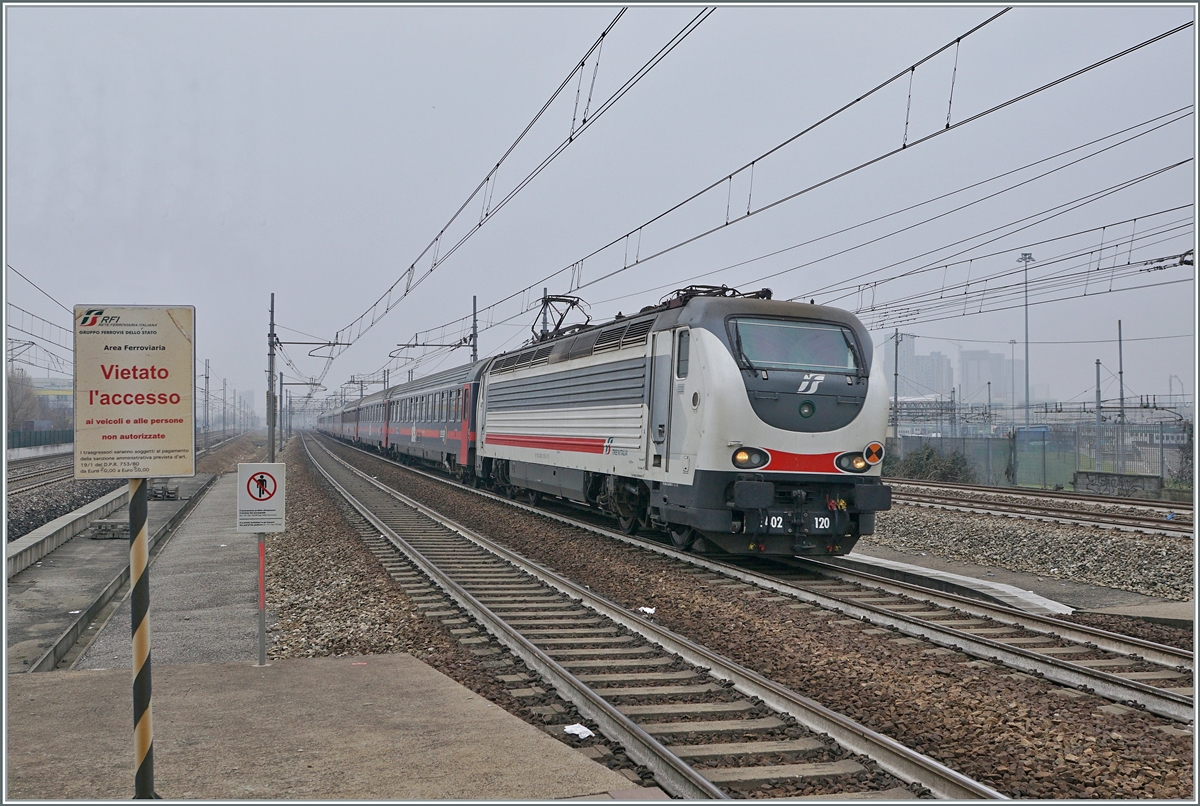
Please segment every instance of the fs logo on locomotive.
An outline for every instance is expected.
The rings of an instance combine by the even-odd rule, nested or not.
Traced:
[[[114,325],[119,323],[120,316],[103,316],[105,309],[88,309],[83,315],[80,324],[81,327],[93,327],[99,324]]]
[[[819,374],[806,373],[803,378],[797,392],[801,394],[812,394],[816,392],[821,382],[825,379],[825,375]]]

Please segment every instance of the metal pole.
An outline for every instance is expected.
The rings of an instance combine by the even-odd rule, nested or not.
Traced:
[[[1046,489],[1047,485],[1047,466],[1046,462],[1047,442],[1048,429],[1042,431],[1042,463],[1043,489]]]
[[[1015,374],[1015,340],[1010,340],[1010,413],[1014,431],[1015,433],[1016,415],[1015,417],[1016,403]]]
[[[269,346],[269,358],[266,409],[267,413],[267,444],[268,450],[267,463],[275,463],[275,402],[274,398],[275,374],[275,340],[274,317],[274,296],[272,292],[270,309]]]
[[[1165,433],[1164,424],[1160,421],[1158,425],[1159,455],[1160,473],[1160,486],[1165,485],[1165,448],[1164,443]]]
[[[543,288],[542,311],[542,327],[541,336],[543,340],[548,336],[548,304],[547,306],[548,288]]]
[[[893,396],[894,431],[893,435],[895,439],[899,440],[899,435],[898,431],[899,427],[898,390],[898,347],[900,338],[897,328],[894,333],[894,373]]]
[[[478,346],[477,342],[478,338],[477,317],[477,297],[473,295],[472,302],[472,331],[471,335],[472,357],[472,363],[478,362]]]
[[[279,392],[277,398],[279,411],[277,420],[278,426],[277,430],[279,437],[279,442],[278,451],[281,453],[283,449],[284,436],[283,419],[283,383],[283,373],[281,370],[278,375]]]
[[[1119,370],[1119,389],[1120,393],[1118,441],[1117,450],[1117,473],[1124,474],[1125,437],[1125,408],[1123,378],[1123,357],[1122,324],[1118,319]]]
[[[210,359],[205,359],[205,401],[204,430],[205,434],[204,445],[207,450],[208,447],[209,433],[210,429],[209,416],[210,405],[209,388],[210,364]]]
[[[129,523],[130,527],[130,584],[135,756],[135,799],[155,799],[153,765],[153,742],[151,697],[151,649],[149,617],[149,557],[147,515],[147,479],[130,479]]]
[[[1096,430],[1094,444],[1094,454],[1095,458],[1094,467],[1094,472],[1101,472],[1102,468],[1101,461],[1101,425],[1102,421],[1101,408],[1101,363],[1099,359],[1095,360],[1096,367],[1096,411],[1095,415],[1096,425]]]
[[[227,408],[226,395],[227,379],[223,379],[222,386],[222,431],[223,436],[227,430]]]
[[[259,659],[258,666],[266,666],[266,629],[265,606],[265,537],[264,533],[258,533],[259,547],[259,576],[260,590],[258,628],[259,638]]]
[[[1029,347],[1028,287],[1028,263],[1034,260],[1032,253],[1023,253],[1016,261],[1024,263],[1024,300],[1025,322],[1025,423],[1028,431],[1030,423],[1030,387],[1029,376],[1030,370]]]

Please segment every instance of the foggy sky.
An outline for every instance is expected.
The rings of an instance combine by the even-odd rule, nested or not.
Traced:
[[[405,273],[614,17],[620,7],[435,8],[403,7],[5,7],[5,260],[63,304],[188,304],[197,306],[197,358],[238,390],[252,389],[262,412],[268,302],[273,292],[283,340],[329,340]],[[1192,115],[1049,176],[891,237],[880,237],[1063,164],[1068,157],[898,216],[798,246],[1195,104],[1194,27],[582,290],[594,322],[656,302],[673,288],[696,282],[773,288],[776,298],[802,296],[848,308],[931,291],[1016,266],[1020,253],[1031,252],[1030,283],[1065,265],[1052,261],[1068,251],[1098,250],[1096,280],[1087,297],[1030,307],[1031,379],[1060,400],[1092,400],[1096,359],[1103,361],[1110,398],[1118,345],[1060,342],[1114,340],[1122,320],[1127,395],[1166,394],[1169,374],[1194,392],[1195,290],[1190,269],[1141,272],[1113,288],[1188,281],[1109,294],[1111,272],[1127,262],[1181,253],[1194,246],[1195,161],[988,244],[982,233],[1193,157],[1197,132]],[[1002,6],[719,8],[399,305],[336,360],[324,383],[331,392],[352,375],[375,372],[413,333],[469,315],[473,293],[482,308],[575,262],[745,164],[980,24]],[[693,207],[644,230],[632,248],[651,253],[755,207],[840,173],[976,114],[1194,19],[1190,6],[1018,7],[900,80],[769,157]],[[496,199],[565,139],[591,91],[596,107],[700,11],[699,7],[631,7],[606,39],[592,90],[592,60],[497,174]],[[988,349],[1022,357],[1023,309],[974,314],[967,298],[942,321],[893,325],[918,336],[917,352]],[[69,329],[70,316],[18,276],[5,270],[6,300]],[[537,316],[532,312],[480,333],[480,355],[519,346]],[[874,281],[945,262],[947,267],[840,296],[822,290],[861,274]],[[585,283],[628,260],[618,248],[584,262]],[[304,375],[319,374],[323,363],[296,346],[286,348]],[[418,366],[418,376],[468,359],[461,350]],[[1129,243],[1138,233],[1181,221],[1169,234]],[[569,272],[548,283],[550,293],[568,293]],[[483,207],[476,201],[462,220],[474,226]],[[889,323],[872,334],[881,346],[894,330]]]

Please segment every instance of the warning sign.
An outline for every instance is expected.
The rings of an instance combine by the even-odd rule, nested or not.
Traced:
[[[269,473],[260,470],[259,472],[252,474],[247,484],[247,490],[251,498],[258,502],[264,502],[270,500],[275,494],[277,487],[277,483],[274,477]]]
[[[195,472],[195,381],[194,374],[195,308],[191,306],[79,306],[74,308],[74,478],[81,479],[194,476]]]
[[[281,532],[285,530],[285,463],[238,463],[237,533],[250,533]]]

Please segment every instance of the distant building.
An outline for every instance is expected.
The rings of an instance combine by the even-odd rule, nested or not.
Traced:
[[[916,355],[916,337],[903,334],[897,349],[891,338],[884,345],[884,364],[890,391],[895,392],[891,387],[896,374],[897,352],[899,365],[898,393],[901,398],[917,398],[924,397],[935,398],[939,395],[948,399],[954,386],[954,369],[950,358],[937,351],[927,355]]]
[[[43,402],[48,412],[63,412],[69,414],[73,411],[73,403],[74,391],[72,378],[30,378],[30,383],[37,398]]]

